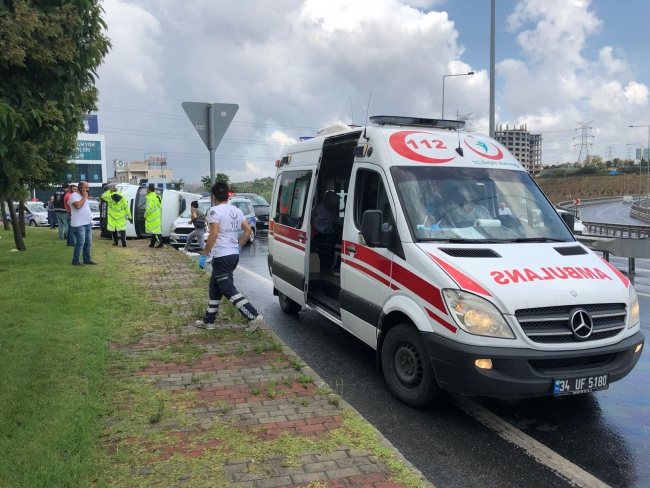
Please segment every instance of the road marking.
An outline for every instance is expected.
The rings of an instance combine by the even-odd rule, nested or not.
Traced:
[[[242,271],[257,279],[266,283],[267,284],[273,285],[273,281],[260,275],[257,273],[242,266],[238,266],[237,269]]]
[[[609,488],[609,486],[600,480],[518,429],[469,398],[456,395],[450,395],[451,401],[458,407],[481,423],[497,433],[501,437],[507,441],[521,448],[529,455],[542,464],[546,466],[575,486],[589,488]]]
[[[478,404],[469,398],[451,394],[450,396],[452,403],[478,421],[492,430],[502,438],[522,449],[538,462],[548,467],[561,477],[567,480],[575,486],[583,488],[610,488],[608,485],[512,425]],[[272,281],[242,266],[238,266],[238,269],[254,278],[267,284],[273,285]]]
[[[650,294],[644,293],[637,291],[637,293],[636,291],[637,295],[645,296],[646,297],[650,297]]]

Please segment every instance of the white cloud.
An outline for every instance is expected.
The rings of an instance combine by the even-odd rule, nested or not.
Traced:
[[[106,0],[103,5],[106,13],[105,18],[108,28],[108,35],[113,46],[99,72],[101,82],[99,88],[112,87],[108,91],[114,93],[123,90],[129,93],[135,93],[139,96],[144,95],[159,97],[165,94],[160,84],[162,52],[159,39],[162,29],[158,20],[149,12],[137,5],[119,0]]]
[[[574,160],[576,156],[572,142],[572,129],[576,129],[576,121],[594,120],[594,133],[597,137],[594,148],[597,154],[605,144],[625,144],[628,135],[627,126],[645,115],[639,110],[648,103],[648,88],[632,79],[626,62],[618,51],[615,58],[613,46],[604,46],[598,51],[598,60],[591,60],[586,53],[591,38],[603,27],[603,23],[591,9],[590,0],[521,0],[508,18],[510,30],[515,33],[522,53],[522,59],[506,59],[497,64],[498,72],[505,82],[505,88],[500,99],[511,123],[527,123],[529,128],[535,131],[549,130],[545,145],[545,162]]]

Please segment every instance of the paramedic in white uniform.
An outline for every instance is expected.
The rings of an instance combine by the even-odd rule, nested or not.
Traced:
[[[212,256],[212,272],[209,287],[209,303],[203,319],[195,322],[197,327],[211,330],[216,329],[215,323],[221,298],[225,295],[248,322],[249,326],[245,331],[254,332],[262,322],[263,318],[246,298],[235,289],[233,273],[238,264],[241,248],[247,242],[252,230],[248,222],[240,209],[228,203],[229,186],[222,182],[216,182],[212,188],[212,201],[215,205],[208,210],[207,221],[209,228],[209,235],[199,263],[200,269],[205,269],[205,263],[209,254]],[[237,241],[238,233],[243,226],[244,231],[241,240]]]

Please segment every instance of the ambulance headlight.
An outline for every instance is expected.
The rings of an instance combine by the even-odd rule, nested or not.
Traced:
[[[639,324],[640,320],[640,311],[638,297],[635,290],[633,285],[630,282],[629,291],[629,328],[634,327]]]
[[[175,223],[171,225],[171,229],[172,231],[176,229],[176,225]]]
[[[459,327],[470,334],[493,337],[513,339],[516,338],[514,334],[501,313],[492,303],[478,296],[463,291],[448,289],[444,289],[443,295],[452,316]]]

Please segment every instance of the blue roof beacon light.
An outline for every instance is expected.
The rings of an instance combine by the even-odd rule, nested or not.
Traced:
[[[434,119],[396,116],[372,116],[368,118],[371,122],[380,126],[388,125],[401,126],[409,126],[435,128],[454,130],[459,130],[465,126],[465,121],[455,120]]]

